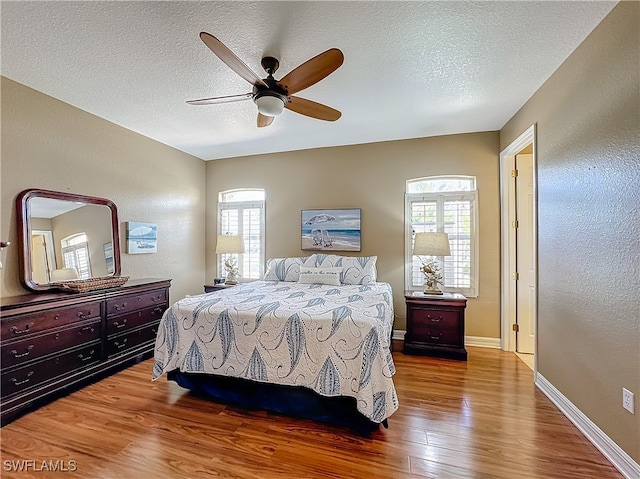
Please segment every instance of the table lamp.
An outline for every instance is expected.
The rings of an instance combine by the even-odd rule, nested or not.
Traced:
[[[242,236],[234,235],[217,235],[216,254],[223,254],[224,266],[227,273],[225,283],[231,285],[238,283],[238,274],[237,261],[234,255],[240,254],[245,252],[244,240]],[[227,255],[226,259],[224,255]]]
[[[420,233],[416,233],[414,240],[413,255],[418,256],[432,256],[431,261],[425,262],[420,258],[422,263],[421,272],[425,275],[425,280],[424,284],[425,288],[424,293],[434,295],[442,295],[443,291],[439,288],[443,285],[443,277],[441,268],[436,257],[441,256],[451,256],[448,233],[438,232],[424,232]]]

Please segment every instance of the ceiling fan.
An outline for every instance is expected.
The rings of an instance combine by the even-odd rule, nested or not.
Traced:
[[[253,85],[253,91],[242,94],[208,98],[186,101],[192,105],[204,105],[240,101],[252,98],[258,109],[257,127],[265,127],[271,124],[275,116],[281,114],[284,108],[309,117],[327,121],[334,121],[340,118],[341,112],[325,105],[292,95],[318,82],[329,75],[343,64],[344,56],[339,49],[332,48],[310,59],[293,70],[279,80],[275,80],[273,76],[279,65],[279,61],[275,58],[269,56],[262,58],[261,64],[267,73],[267,78],[262,79],[216,37],[205,32],[201,32],[200,37],[210,50],[234,71],[244,79]]]

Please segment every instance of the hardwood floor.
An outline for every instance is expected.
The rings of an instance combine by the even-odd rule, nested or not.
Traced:
[[[166,379],[150,382],[152,360],[146,361],[56,401],[1,428],[2,478],[60,478],[141,479],[228,477],[249,478],[422,478],[535,479],[622,478],[621,474],[580,433],[533,384],[533,372],[513,354],[491,349],[469,348],[469,361],[463,362],[393,353],[398,371],[394,379],[401,408],[389,419],[389,428],[376,431],[367,439],[346,429],[262,412],[245,411],[196,398]],[[22,464],[23,472],[14,470]]]

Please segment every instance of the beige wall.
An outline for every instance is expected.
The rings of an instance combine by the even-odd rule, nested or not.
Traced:
[[[204,279],[204,236],[205,162],[109,122],[2,77],[1,82],[1,209],[0,238],[13,244],[2,252],[1,291],[2,296],[12,296],[25,293],[18,280],[18,258],[15,198],[20,191],[29,188],[40,188],[109,198],[117,205],[120,223],[120,239],[124,252],[124,221],[144,221],[158,224],[158,250],[157,254],[122,255],[122,274],[133,278],[154,277],[172,278],[171,299],[176,300],[186,295],[201,292]]]
[[[533,123],[537,123],[538,203],[538,260],[539,266],[538,371],[636,461],[640,462],[640,283],[640,73],[640,3],[621,2],[500,132],[501,148],[505,147]],[[634,391],[636,412],[633,416],[622,408],[622,387]]]
[[[302,209],[352,207],[361,209],[362,250],[359,255],[378,255],[378,279],[391,283],[393,290],[397,329],[405,329],[404,282],[404,203],[405,183],[407,179],[435,175],[455,174],[476,176],[479,199],[480,269],[479,296],[468,301],[466,335],[498,338],[500,334],[499,301],[499,229],[498,132],[490,132],[299,151],[211,161],[207,163],[207,238],[215,238],[217,219],[217,192],[236,188],[257,187],[266,189],[266,258],[305,255],[300,246],[300,217]],[[216,261],[214,241],[207,241],[207,278],[214,278]]]

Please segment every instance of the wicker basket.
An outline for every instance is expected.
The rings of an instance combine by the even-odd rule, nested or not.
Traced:
[[[118,287],[124,284],[129,280],[129,276],[108,276],[106,277],[100,277],[81,280],[74,280],[54,282],[52,284],[62,291],[79,293],[103,289]]]

